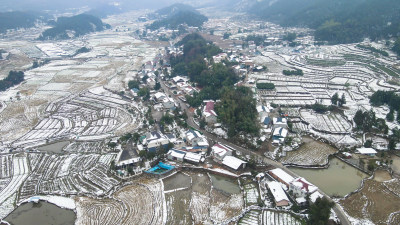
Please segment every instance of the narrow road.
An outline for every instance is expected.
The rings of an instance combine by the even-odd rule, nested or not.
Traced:
[[[252,156],[259,160],[261,160],[265,163],[273,166],[277,168],[280,168],[289,174],[294,177],[301,177],[290,170],[279,162],[273,160],[259,154],[258,153],[242,147],[232,143],[222,138],[217,137],[217,136],[206,131],[201,129],[193,120],[193,113],[189,111],[189,109],[186,104],[176,97],[164,83],[162,80],[159,80],[162,88],[167,94],[174,98],[175,101],[178,102],[181,108],[186,111],[188,118],[186,122],[190,126],[199,130],[210,140],[221,143],[228,146],[233,148],[239,151],[243,154],[251,155]],[[344,225],[351,225],[351,224],[343,210],[338,204],[335,204],[333,209],[340,221]],[[326,194],[319,189],[317,190],[331,201],[333,200]]]

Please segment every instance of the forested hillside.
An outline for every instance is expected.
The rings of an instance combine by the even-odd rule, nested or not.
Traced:
[[[339,43],[349,43],[361,41],[363,38],[368,37],[374,39],[385,38],[393,36],[398,36],[400,32],[400,1],[396,0],[300,0],[287,0],[269,1],[261,1],[249,11],[261,17],[278,23],[285,26],[305,26],[316,29],[315,36],[317,41],[327,41],[332,44]]]
[[[32,13],[21,12],[15,11],[13,12],[1,12],[0,15],[0,33],[4,33],[5,32],[9,29],[25,28],[29,28],[35,26],[35,22],[40,18]]]
[[[46,30],[42,34],[39,38],[40,40],[59,39],[67,39],[87,34],[88,33],[97,31],[101,31],[110,26],[109,25],[103,24],[101,20],[94,16],[85,14],[81,14],[76,16],[70,17],[62,17],[58,18],[56,22],[54,27]]]

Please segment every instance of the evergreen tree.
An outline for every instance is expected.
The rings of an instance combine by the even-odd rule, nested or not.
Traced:
[[[337,105],[339,98],[338,93],[335,93],[331,98],[331,102],[333,105]]]
[[[338,101],[340,107],[341,105],[341,107],[346,104],[346,101],[345,96],[343,93],[341,97]]]

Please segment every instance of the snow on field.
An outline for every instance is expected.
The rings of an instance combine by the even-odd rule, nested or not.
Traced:
[[[261,211],[257,210],[252,210],[247,213],[246,213],[244,217],[239,220],[238,224],[241,225],[256,225],[261,224],[261,218],[260,220],[261,215]]]
[[[273,211],[265,210],[263,212],[263,224],[266,225],[301,225],[302,223],[291,215],[289,213]]]
[[[12,178],[5,188],[3,188],[0,192],[0,205],[15,193],[16,193],[28,175],[29,171],[29,168],[26,156],[20,157],[22,156],[13,156],[12,167]]]
[[[244,193],[245,201],[247,206],[250,205],[254,205],[258,203],[259,195],[258,188],[255,183],[244,184]]]
[[[310,110],[301,110],[300,113],[302,118],[311,125],[314,129],[319,130],[326,131],[334,133],[344,133],[348,132],[352,129],[352,125],[344,118],[339,114],[329,113],[331,114],[319,114],[314,112]]]
[[[74,210],[76,207],[75,201],[73,199],[65,197],[59,196],[33,196],[33,197],[38,199],[44,201],[51,203],[58,206],[59,207]],[[19,203],[20,204],[27,202],[30,202],[30,198],[26,199]]]

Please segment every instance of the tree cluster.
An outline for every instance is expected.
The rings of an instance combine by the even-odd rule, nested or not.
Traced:
[[[271,90],[275,89],[275,85],[272,83],[257,83],[256,85],[257,89],[260,89]]]
[[[392,49],[399,57],[400,55],[400,36],[396,41]]]
[[[25,28],[29,28],[35,26],[35,22],[39,19],[39,17],[30,13],[14,11],[15,12],[0,12],[0,33],[5,33],[7,30],[12,29]]]
[[[336,93],[331,97],[331,101],[332,105],[337,105],[341,107],[346,104],[346,99],[344,94],[342,94],[342,95],[339,99],[339,97],[338,93]]]
[[[8,76],[2,80],[0,80],[0,91],[4,91],[11,87],[21,83],[23,80],[24,82],[24,72],[20,71],[10,71]]]
[[[105,28],[110,28],[110,25],[105,24],[98,18],[94,16],[85,14],[75,15],[77,16],[67,17],[59,17],[55,23],[53,27],[46,30],[40,35],[39,40],[45,40],[66,39],[70,39],[71,37],[68,33],[72,31],[74,33],[74,37],[81,36],[91,32],[101,31]]]
[[[216,104],[215,109],[219,119],[227,128],[229,137],[233,137],[240,134],[247,134],[258,135],[259,130],[257,118],[256,102],[254,98],[253,99],[253,94],[250,88],[241,86],[236,88],[230,87],[225,87],[222,93],[220,101]]]
[[[153,30],[156,30],[162,27],[165,27],[171,29],[177,29],[180,25],[185,24],[189,26],[196,27],[201,27],[208,19],[207,17],[197,12],[190,11],[184,10],[186,11],[180,11],[167,17],[168,18],[161,19],[154,22],[146,28]]]
[[[400,118],[399,114],[400,110],[400,96],[395,93],[396,92],[390,91],[376,91],[370,98],[370,103],[375,106],[389,105],[390,111],[386,118],[387,118],[389,122],[394,120],[394,114],[397,110],[397,121],[399,121],[400,123]]]
[[[357,47],[365,50],[370,50],[371,52],[380,54],[387,57],[388,56],[389,56],[388,52],[387,52],[383,50],[381,50],[371,46],[369,46],[358,44]]]
[[[400,1],[396,0],[366,0],[334,0],[317,0],[304,1],[298,0],[286,0],[284,1],[279,1],[270,6],[267,1],[259,1],[250,11],[262,17],[273,21],[285,26],[307,26],[316,30],[315,37],[315,41],[327,41],[332,44],[341,43],[349,43],[360,42],[363,38],[368,37],[374,40],[393,36],[397,36],[400,30],[400,15],[398,12],[400,5]]]
[[[300,69],[296,69],[294,70],[283,70],[283,74],[287,76],[293,76],[291,75],[299,76],[303,76],[304,74],[302,70]]]
[[[378,133],[382,133],[387,134],[389,129],[384,119],[378,118],[377,119],[375,114],[376,113],[371,110],[367,111],[358,110],[355,115],[353,119],[356,125],[356,129],[365,132],[370,132],[374,131]]]
[[[258,46],[263,45],[266,38],[267,38],[266,35],[248,35],[245,39],[246,42],[252,41]]]
[[[324,197],[322,198],[317,198],[315,202],[316,203],[314,203],[310,205],[309,213],[309,217],[308,224],[313,225],[324,225],[328,224],[328,221],[330,216],[331,210],[335,203],[328,200],[328,199]]]

